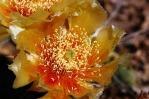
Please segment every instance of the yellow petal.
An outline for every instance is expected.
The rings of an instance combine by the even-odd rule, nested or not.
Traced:
[[[76,3],[77,2],[79,2],[79,0],[63,0],[62,2],[51,7],[52,11],[56,14],[61,13],[65,10],[68,10],[66,8],[74,6],[73,7],[75,6],[73,5],[77,6]],[[84,1],[85,0],[83,0],[83,1]]]
[[[111,62],[100,67],[100,74],[101,74],[100,78],[96,79],[93,79],[96,81],[100,84],[106,86],[111,82],[112,77],[117,69],[118,67],[118,63],[117,65],[118,61],[117,63],[118,60],[115,60]]]
[[[69,22],[69,27],[72,28],[76,26],[80,26],[78,27],[83,28],[88,32],[89,35],[94,33],[96,29],[102,25],[105,21],[107,17],[107,15],[103,8],[96,2],[92,2],[94,1],[90,2],[88,1],[87,3],[87,1],[80,6],[74,11],[72,16],[68,18]]]
[[[22,69],[21,70],[22,61],[25,61],[22,59],[25,59],[24,53],[21,52],[16,58],[14,62],[14,63],[9,66],[9,69],[13,71],[16,76],[13,86],[13,88],[18,88],[28,84],[29,82],[29,78],[30,80],[29,74]]]
[[[32,86],[27,90],[30,91],[43,92],[47,92],[47,88],[43,87],[40,83],[39,85],[40,81],[40,78],[39,77],[33,82]]]
[[[30,61],[28,59],[27,61],[26,53],[24,51],[20,51],[20,52],[15,59],[13,63],[13,65],[12,63],[9,67],[9,69],[13,71],[16,76],[13,86],[14,88],[18,88],[26,85],[33,81],[36,76],[36,74],[34,70],[34,66],[32,66]]]
[[[30,53],[34,53],[39,54],[40,52],[40,47],[38,46],[36,46],[36,44],[40,44],[42,39],[43,39],[44,35],[44,33],[37,29],[27,29],[29,30],[25,30],[20,33],[19,34],[16,41],[17,47],[19,49],[25,50]]]
[[[80,84],[80,87],[83,87],[79,89],[81,89],[82,90],[78,90],[78,92],[74,92],[74,94],[72,91],[73,96],[77,98],[78,98],[88,95],[86,94],[91,94],[94,88],[90,83],[88,83],[84,80],[77,80],[78,84]],[[79,91],[80,91],[81,92],[79,92]]]
[[[66,95],[64,91],[55,90],[53,91],[49,91],[47,94],[40,98],[38,99],[58,99],[56,98],[61,99],[72,99],[67,95]]]
[[[99,32],[96,38],[96,42],[97,41],[99,45],[99,49],[100,63],[102,63],[106,61],[107,60],[108,60],[109,53],[112,51],[115,46],[119,41],[124,34],[125,33],[122,29],[115,27],[111,26],[107,26],[105,27],[101,30]]]
[[[30,83],[30,77],[28,73],[25,73],[27,72],[22,69],[20,69],[16,76],[16,78],[13,84],[13,88],[18,88],[26,85]]]
[[[112,76],[113,76],[115,71],[116,71],[118,66],[117,63],[118,63],[117,60],[115,60],[102,66],[97,67],[93,67],[83,72],[83,76],[82,73],[79,75],[79,77],[89,82],[97,82],[98,83],[102,86],[107,86],[111,81]]]
[[[38,9],[37,11],[32,14],[28,17],[26,17],[19,14],[21,13],[17,12],[11,12],[10,16],[12,20],[15,20],[13,23],[21,27],[29,26],[30,25],[36,22],[41,22],[46,21],[48,17],[50,14],[50,13],[42,9]]]
[[[12,39],[15,43],[15,40],[20,32],[24,30],[24,28],[22,28],[14,24],[12,24],[9,26],[9,30],[8,31],[11,36]]]
[[[10,21],[11,21],[9,14],[10,14],[10,9],[6,6],[2,0],[0,2],[0,18],[1,22],[4,26],[8,26]]]
[[[85,30],[87,31],[89,35],[95,32],[96,29],[102,25],[105,21],[107,17],[107,15],[103,8],[100,5],[97,1],[93,0],[64,0],[64,1],[57,5],[54,5],[52,8],[52,10],[56,16],[63,14],[61,13],[65,13],[69,14],[68,20],[70,29],[74,28],[75,26],[79,26],[81,28],[87,29]]]

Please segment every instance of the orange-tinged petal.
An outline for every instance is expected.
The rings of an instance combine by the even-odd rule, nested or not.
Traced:
[[[50,15],[50,13],[42,9],[40,9],[38,10],[32,14],[28,17],[26,17],[19,14],[21,13],[17,12],[11,12],[10,14],[10,18],[13,20],[16,20],[14,21],[12,21],[11,24],[13,23],[14,24],[20,27],[24,27],[32,25],[34,22],[35,24],[33,25],[38,24],[44,22],[49,21],[48,18]]]
[[[114,74],[114,73],[116,70],[118,66],[117,64],[117,60],[115,60],[111,62],[102,66],[97,67],[93,67],[88,69],[85,71],[80,73],[79,76],[81,78],[89,82],[95,82],[103,86],[107,86],[111,81],[111,79]]]
[[[70,78],[72,79],[69,78],[63,79],[64,81],[64,87],[66,91],[67,94],[70,95],[71,95],[77,98],[80,98],[84,96],[90,92],[90,90],[94,89],[92,88],[94,87],[85,81],[82,81],[76,78],[77,79],[73,78],[75,79]]]
[[[15,20],[14,17],[17,18],[25,19],[23,17],[28,18],[26,17],[30,17],[30,23],[29,21],[25,21],[24,25],[31,23],[33,22],[31,21],[44,21],[42,20],[48,17],[46,16],[50,14],[49,13],[45,13],[45,11],[47,12],[51,12],[51,6],[56,5],[54,4],[62,3],[60,2],[64,0],[30,0],[32,1],[28,0],[2,0],[4,1],[0,1],[0,20],[2,20],[2,24],[6,26],[8,26],[11,21]],[[40,13],[35,13],[38,12]],[[21,15],[22,17],[20,17]],[[32,19],[34,20],[31,20]]]
[[[124,34],[125,32],[121,29],[116,27],[110,26],[105,26],[107,27],[102,27],[104,28],[100,30],[96,38],[97,42],[99,45],[99,53],[98,55],[100,59],[99,63],[102,63],[106,61],[107,59],[108,61],[109,54],[113,49],[115,46],[119,41]]]
[[[61,99],[73,99],[71,98],[67,95],[66,95],[64,91],[56,90],[54,90],[47,93],[47,94],[40,98],[38,99],[58,99],[56,98]]]
[[[3,1],[0,1],[0,10],[1,8],[0,13],[2,15],[6,15],[6,17],[9,17],[10,11],[9,7],[6,6]]]
[[[66,22],[68,15],[69,14],[62,14],[61,16],[57,16],[53,17],[51,22],[47,25],[46,34],[49,35],[53,35],[51,34],[55,33],[56,29],[58,33],[59,30],[60,32],[60,28],[67,28],[68,27],[67,24],[67,20]]]
[[[28,59],[24,62],[22,62],[21,69],[25,70],[25,71],[30,75],[31,79],[35,80],[33,79],[37,78],[36,69],[35,70],[36,66],[37,62],[36,63],[37,59],[33,58],[35,57],[30,55],[31,58]]]
[[[73,97],[79,98],[89,93],[91,89],[92,90],[93,90],[93,86],[89,83],[88,83],[84,80],[78,78],[77,76],[76,78],[77,73],[75,71],[73,72],[62,71],[58,73],[58,71],[51,70],[52,68],[44,66],[39,66],[37,70],[38,73],[39,71],[39,76],[40,76],[42,81],[40,82],[40,86],[46,85],[45,86],[47,90],[47,86],[48,88],[48,90],[55,90],[53,89],[61,90],[65,90],[65,94],[75,96]]]
[[[47,11],[51,11],[51,6],[53,6],[53,5],[61,2],[63,0],[30,0],[32,1],[28,0],[5,0],[4,4],[5,2],[6,6],[7,4],[10,10],[11,8],[11,11],[18,12],[22,15],[25,16],[30,16],[31,14],[39,9],[43,9]]]
[[[26,26],[25,27],[26,31],[28,29],[34,29],[39,31],[39,33],[36,32],[35,34],[33,33],[35,35],[41,35],[42,38],[44,33],[45,36],[46,29],[49,27],[47,26],[51,23],[45,22],[36,22],[30,25]],[[43,32],[40,32],[41,31]],[[41,33],[43,34],[40,34]]]
[[[47,90],[44,86],[44,89],[43,86],[41,84],[39,74],[38,77],[36,80],[35,79],[32,85],[28,90],[29,91],[44,92],[47,92]]]
[[[3,22],[1,22],[4,26],[8,26],[8,24],[11,20],[9,16],[9,15],[11,11],[12,10],[8,9],[10,8],[5,5],[4,4],[1,0],[0,3],[0,20]]]

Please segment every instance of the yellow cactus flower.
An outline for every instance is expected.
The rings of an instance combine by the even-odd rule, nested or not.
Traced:
[[[15,88],[21,87],[30,83],[34,81],[34,83],[30,89],[36,91],[41,91],[46,90],[48,93],[39,99],[56,99],[58,95],[60,99],[70,99],[72,96],[73,98],[90,99],[95,98],[97,93],[103,90],[103,88],[109,84],[113,75],[117,68],[117,59],[111,62],[107,62],[109,58],[110,53],[123,35],[124,31],[116,27],[112,26],[106,26],[101,29],[96,37],[91,37],[98,27],[100,27],[105,21],[107,16],[105,12],[102,8],[96,1],[92,0],[77,0],[76,2],[68,0],[64,0],[66,1],[52,7],[52,11],[54,14],[50,22],[35,22],[30,25],[24,27],[15,35],[16,28],[11,28],[12,34],[17,36],[14,37],[17,47],[20,51],[13,63],[8,68],[13,71],[16,76],[13,86]]]
[[[7,26],[8,26],[9,22],[13,21],[12,20],[12,17],[11,19],[10,14],[14,12],[18,12],[19,14],[23,16],[28,17],[38,10],[38,9],[42,9],[47,11],[50,12],[51,8],[54,4],[57,4],[63,1],[61,0],[1,0],[0,3],[0,20],[2,20],[3,24]]]

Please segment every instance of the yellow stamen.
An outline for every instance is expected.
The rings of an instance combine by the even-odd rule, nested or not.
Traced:
[[[63,1],[61,0],[11,0],[9,1],[9,5],[11,5],[15,10],[23,15],[24,15],[25,12],[26,16],[28,16],[32,13],[36,11],[37,9],[41,9],[41,8],[45,10],[49,11],[51,7],[52,6],[56,3]]]
[[[55,69],[54,70],[60,69],[59,70],[65,69],[66,70],[76,69],[77,70],[83,69],[83,70],[87,68],[88,62],[88,58],[91,57],[92,47],[93,49],[94,43],[92,43],[91,39],[83,29],[82,29],[80,34],[74,32],[74,29],[72,29],[68,32],[64,31],[63,32],[64,28],[60,34],[59,32],[61,31],[56,30],[54,34],[47,36],[46,39],[43,40],[41,44],[42,50],[43,48],[41,55],[42,65],[47,66],[51,66]]]

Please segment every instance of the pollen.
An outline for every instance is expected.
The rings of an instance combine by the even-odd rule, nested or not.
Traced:
[[[62,30],[60,34],[58,30],[57,30],[51,35],[46,36],[42,41],[41,43],[41,47],[42,51],[40,57],[41,61],[42,60],[41,64],[45,66],[49,66],[53,68],[53,70],[68,70],[66,71],[73,70],[85,70],[88,66],[89,60],[87,60],[91,58],[92,48],[93,50],[93,44],[97,43],[95,41],[92,45],[91,36],[90,38],[84,30],[85,29],[80,29],[81,33],[79,33],[75,32],[75,29],[71,29],[66,33]]]
[[[11,0],[9,1],[8,2],[8,6],[14,11],[18,12],[22,15],[25,16],[29,16],[30,15],[38,9],[43,9],[47,11],[50,11],[51,6],[57,3],[59,3],[63,0]]]

